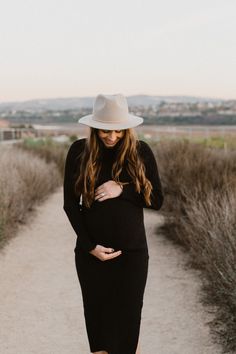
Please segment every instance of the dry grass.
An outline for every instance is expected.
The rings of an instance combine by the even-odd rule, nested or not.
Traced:
[[[162,229],[168,237],[184,247],[189,253],[189,266],[201,270],[203,286],[202,301],[206,304],[211,305],[208,310],[214,312],[214,319],[210,324],[215,339],[220,342],[225,353],[234,353],[236,349],[236,216],[236,150],[228,151],[208,148],[198,144],[192,144],[188,140],[178,141],[166,141],[150,144],[156,154],[165,195],[165,201],[161,212],[166,216],[166,221]],[[45,159],[45,161],[23,151],[15,151],[12,157],[0,155],[0,167],[2,172],[0,181],[1,195],[1,214],[5,216],[0,221],[0,232],[5,229],[6,221],[14,220],[19,221],[24,220],[24,210],[29,210],[33,205],[33,201],[41,199],[56,186],[60,184],[63,173],[65,156],[67,151],[68,145],[55,144],[43,141],[37,143],[33,142],[24,143],[24,148]],[[55,167],[59,165],[60,175]]]
[[[1,148],[0,163],[0,168],[1,172],[0,177],[0,239],[1,247],[9,239],[14,232],[13,231],[19,223],[25,222],[26,217],[29,211],[32,210],[35,204],[45,199],[46,196],[61,184],[61,177],[59,172],[55,163],[48,163],[36,156],[33,157],[30,153],[11,147],[13,148]]]
[[[64,173],[64,164],[69,143],[58,143],[54,141],[49,137],[50,138],[41,139],[35,140],[37,139],[30,138],[26,139],[22,142],[15,144],[17,148],[18,147],[42,158],[48,163],[49,162],[55,162],[61,174],[62,177]]]
[[[210,324],[213,335],[216,341],[220,342],[225,353],[235,353],[236,347],[236,224],[236,151],[226,151],[206,148],[198,144],[192,144],[187,141],[171,141],[152,144],[153,149],[156,153],[165,195],[165,201],[162,211],[166,218],[162,231],[170,238],[185,248],[189,253],[189,266],[202,270],[203,292],[202,299],[203,303],[212,305],[210,311],[214,311],[214,319]]]

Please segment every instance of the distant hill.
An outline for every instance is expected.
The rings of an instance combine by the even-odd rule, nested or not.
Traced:
[[[83,108],[88,108],[92,109],[95,97],[72,97],[70,98],[64,98],[42,99],[38,99],[30,100],[19,102],[4,102],[0,103],[0,112],[11,110],[21,111],[28,110],[38,112],[49,110],[57,111],[64,110],[75,110]],[[131,96],[127,96],[126,95],[129,107],[136,106],[141,106],[146,107],[150,105],[154,105],[158,104],[163,101],[170,103],[176,102],[177,103],[185,103],[208,102],[216,103],[218,102],[222,102],[226,101],[222,99],[206,98],[202,97],[186,96],[162,96],[140,95],[135,95]]]

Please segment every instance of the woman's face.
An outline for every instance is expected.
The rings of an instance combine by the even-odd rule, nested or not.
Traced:
[[[114,147],[117,143],[124,135],[124,130],[105,130],[99,129],[98,131],[98,135],[100,139],[105,145],[105,146],[109,148],[110,147]]]

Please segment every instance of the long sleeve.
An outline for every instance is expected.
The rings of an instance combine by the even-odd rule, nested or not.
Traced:
[[[146,168],[146,176],[152,184],[153,189],[151,193],[151,204],[149,207],[145,202],[143,194],[136,191],[134,183],[132,182],[123,186],[123,190],[119,197],[119,198],[128,200],[138,206],[145,208],[159,210],[163,204],[164,198],[161,182],[159,174],[158,168],[154,154],[149,145],[145,141],[140,141],[140,154],[143,160],[144,164]]]
[[[65,163],[64,182],[64,203],[63,208],[75,232],[79,239],[79,243],[84,250],[88,252],[96,247],[96,244],[91,241],[87,232],[83,221],[82,212],[82,205],[80,205],[80,196],[76,196],[74,192],[74,184],[75,180],[74,176],[78,163],[78,161],[76,166],[76,157],[81,151],[84,145],[84,139],[80,139],[71,144],[66,159]]]

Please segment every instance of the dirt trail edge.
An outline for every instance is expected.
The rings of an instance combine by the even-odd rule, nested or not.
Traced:
[[[62,208],[62,189],[60,188],[43,204],[37,207],[37,212],[30,223],[21,227],[17,235],[0,253],[0,315],[1,319],[0,334],[0,343],[1,353],[8,354],[89,354],[89,349],[85,329],[81,294],[76,272],[74,260],[75,235]],[[209,329],[206,323],[209,319],[209,314],[205,313],[199,301],[200,280],[194,271],[184,269],[184,253],[161,235],[155,235],[155,225],[162,220],[156,211],[145,210],[145,222],[149,247],[149,272],[145,294],[140,335],[142,354],[220,354],[220,348],[212,343],[209,333]]]

